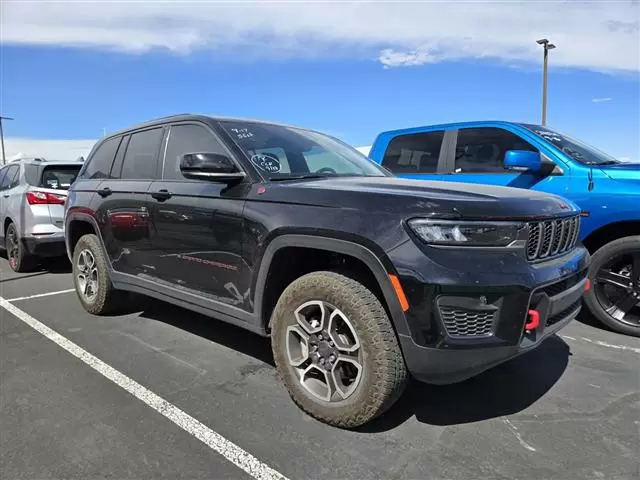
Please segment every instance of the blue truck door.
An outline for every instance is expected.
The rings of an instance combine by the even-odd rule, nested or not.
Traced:
[[[443,180],[447,167],[447,159],[450,155],[455,137],[455,132],[446,132],[442,130],[424,132],[397,136],[390,141],[382,159],[381,164],[388,169],[395,175],[402,178],[428,180]]]
[[[561,194],[565,192],[568,185],[565,178],[561,175],[544,175],[508,170],[504,169],[504,158],[507,150],[526,150],[539,152],[538,148],[518,135],[502,128],[494,127],[477,127],[475,128],[462,128],[457,131],[457,136],[447,162],[447,170],[450,174],[444,176],[447,181],[498,185],[522,188],[530,188],[536,190]]]

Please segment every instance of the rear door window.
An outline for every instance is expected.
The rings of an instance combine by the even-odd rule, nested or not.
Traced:
[[[0,190],[5,190],[11,188],[15,176],[19,171],[19,165],[10,165],[6,170],[6,174],[3,175],[0,181]]]
[[[120,179],[129,179],[152,180],[157,179],[158,173],[158,156],[160,145],[163,135],[163,128],[154,128],[156,129],[146,130],[132,134],[124,157]]]
[[[432,174],[438,172],[438,166],[444,135],[444,131],[432,131],[414,134],[400,135],[394,138],[390,141],[381,164],[395,174]]]

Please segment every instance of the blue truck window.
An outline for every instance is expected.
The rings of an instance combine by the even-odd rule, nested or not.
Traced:
[[[514,173],[504,169],[504,158],[507,150],[521,150],[536,151],[538,150],[520,137],[506,130],[498,128],[470,128],[459,130],[456,147],[455,162],[455,171],[459,173]]]
[[[442,145],[444,135],[444,131],[434,131],[423,133],[406,135],[402,135],[394,138],[389,144],[381,164],[394,173],[436,173],[438,168],[438,161]]]

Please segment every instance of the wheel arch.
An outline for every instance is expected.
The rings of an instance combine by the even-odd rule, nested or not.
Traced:
[[[592,231],[583,241],[583,243],[588,250],[592,254],[601,247],[617,239],[631,236],[640,235],[640,220],[626,220],[606,224]]]
[[[375,253],[365,246],[345,240],[333,238],[299,234],[286,234],[274,238],[265,249],[255,284],[255,314],[262,327],[267,331],[271,320],[270,318],[273,306],[266,303],[267,281],[274,270],[277,266],[274,260],[279,252],[290,247],[303,248],[325,252],[329,254],[338,254],[353,258],[362,263],[368,270],[376,282],[387,310],[397,334],[404,335],[409,335],[409,330],[402,306],[389,276],[392,272],[384,266],[383,262]]]
[[[84,235],[92,233],[98,236],[98,237],[102,246],[102,241],[99,228],[94,217],[86,213],[78,212],[73,212],[68,214],[65,220],[65,245],[68,257],[72,262],[74,248],[79,239]]]

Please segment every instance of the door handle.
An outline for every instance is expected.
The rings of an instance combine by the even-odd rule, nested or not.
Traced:
[[[10,196],[10,194],[6,194],[2,196],[5,198],[9,198]]]
[[[103,198],[108,196],[112,194],[113,193],[111,189],[108,187],[104,187],[104,188],[98,191],[97,193]]]
[[[152,198],[153,198],[159,201],[163,201],[169,199],[172,195],[169,191],[165,189],[161,189],[161,190],[151,193]]]

